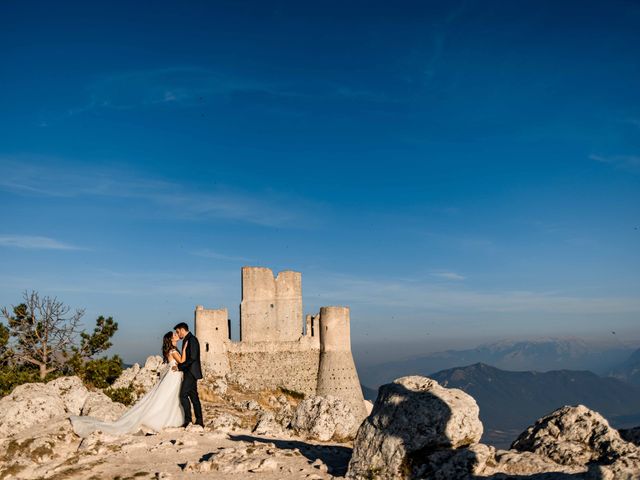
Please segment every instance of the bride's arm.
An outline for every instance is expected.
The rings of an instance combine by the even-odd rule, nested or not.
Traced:
[[[182,363],[180,354],[177,351],[173,350],[175,351],[171,352],[171,358],[175,360],[176,360],[177,363]]]
[[[176,360],[181,364],[185,362],[186,358],[186,349],[188,344],[188,340],[183,346],[182,351],[182,353],[179,359]]]

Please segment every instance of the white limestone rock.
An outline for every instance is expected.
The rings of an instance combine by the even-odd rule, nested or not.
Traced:
[[[112,386],[112,388],[121,388],[134,387],[134,400],[136,400],[150,390],[159,380],[161,373],[166,367],[161,356],[155,355],[147,357],[145,364],[142,368],[136,363],[131,367],[124,370]]]
[[[348,472],[349,478],[370,478],[373,471],[381,478],[404,478],[408,470],[419,470],[428,456],[439,450],[449,451],[453,448],[465,447],[479,442],[483,429],[479,416],[479,409],[474,399],[461,390],[444,388],[434,380],[419,376],[401,377],[392,383],[381,387],[372,412],[364,421],[358,430]]]
[[[340,398],[329,395],[325,397],[321,396],[309,397],[299,403],[291,421],[291,427],[299,434],[311,439],[315,439],[323,441],[352,439],[356,434],[359,424],[350,406]]]
[[[61,377],[51,381],[46,384],[49,389],[58,394],[65,405],[66,412],[72,415],[79,415],[82,408],[89,393],[87,389],[84,385],[81,379],[76,376],[71,376],[67,377]]]
[[[276,416],[273,412],[267,411],[262,412],[254,429],[253,428],[253,433],[260,435],[271,436],[281,436],[284,434],[284,430],[281,424],[277,421]]]
[[[584,465],[590,462],[601,464],[610,464],[623,457],[632,458],[638,455],[638,448],[631,443],[624,441],[617,430],[610,427],[608,421],[598,413],[582,405],[576,406],[565,406],[540,419],[519,436],[512,446],[515,450],[533,452],[539,455],[547,457],[562,465]],[[640,462],[637,468],[640,472]]]
[[[140,366],[137,362],[131,367],[123,370],[119,377],[115,381],[112,385],[112,388],[116,389],[129,387],[132,383],[136,376],[140,370]]]
[[[70,422],[65,418],[59,418],[31,428],[4,440],[0,440],[0,478],[53,478],[51,471],[55,466],[74,454],[77,450],[80,440],[73,434]],[[11,471],[20,473],[11,477]]]
[[[276,422],[284,429],[289,428],[294,415],[295,410],[285,395],[280,395],[276,397],[275,395],[270,395],[267,401],[268,405],[274,410],[274,417]]]
[[[207,426],[217,432],[227,432],[235,430],[242,426],[242,420],[238,417],[228,413],[222,413],[208,421]]]
[[[36,383],[22,384],[15,388],[12,393],[0,399],[0,439],[26,431],[36,425],[45,423],[57,417],[63,417],[67,412],[64,402],[55,388],[49,388],[47,384]]]
[[[112,401],[108,396],[101,392],[90,392],[87,397],[81,411],[82,416],[91,416],[99,419],[103,421],[115,421],[126,411],[127,407],[120,403]]]

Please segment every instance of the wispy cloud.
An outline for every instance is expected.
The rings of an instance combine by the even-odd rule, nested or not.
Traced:
[[[445,272],[435,272],[431,274],[432,276],[437,277],[448,280],[454,280],[459,281],[464,280],[467,278],[466,277],[457,273],[448,271],[443,271]]]
[[[339,83],[320,78],[296,77],[286,81],[252,77],[231,72],[211,69],[207,67],[186,65],[160,68],[108,73],[98,78],[84,87],[86,100],[78,105],[40,119],[36,124],[41,127],[47,127],[51,124],[71,117],[97,110],[126,111],[148,108],[191,108],[209,107],[223,101],[245,97],[249,98],[254,107],[258,99],[263,106],[276,107],[280,110],[295,111],[302,107],[307,108],[310,100],[324,101],[329,99],[350,100],[373,104],[399,101],[380,89],[364,89],[358,84]]]
[[[588,157],[592,160],[597,161],[602,163],[611,164],[617,168],[633,172],[640,172],[640,156],[636,155],[620,155],[606,156],[593,154]]]
[[[245,257],[228,255],[217,252],[207,249],[202,249],[191,252],[191,254],[200,257],[213,259],[234,262],[251,262],[252,259]]]
[[[49,250],[83,250],[85,248],[62,242],[52,238],[41,236],[18,235],[10,234],[0,234],[0,247],[9,247],[26,249]]]
[[[221,186],[212,191],[202,192],[192,186],[138,175],[122,170],[101,170],[82,167],[64,168],[65,161],[56,162],[59,168],[50,168],[37,161],[31,161],[27,158],[0,158],[0,189],[18,194],[54,197],[81,197],[85,196],[129,199],[133,202],[153,207],[149,215],[160,215],[189,220],[223,219],[265,226],[287,226],[299,228],[309,228],[312,217],[316,223],[320,217],[319,205],[270,190],[249,193]],[[306,214],[313,209],[314,215]]]

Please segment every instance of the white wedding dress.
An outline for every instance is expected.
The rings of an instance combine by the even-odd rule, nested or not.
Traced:
[[[184,413],[179,400],[179,393],[183,374],[179,371],[173,371],[172,367],[178,364],[172,358],[162,373],[159,382],[115,422],[107,422],[88,416],[71,416],[70,420],[76,434],[82,437],[86,437],[96,430],[107,434],[118,435],[137,432],[143,426],[158,432],[164,428],[182,426],[184,419]]]

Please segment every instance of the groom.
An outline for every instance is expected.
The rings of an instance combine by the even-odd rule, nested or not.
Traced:
[[[177,334],[182,341],[184,346],[187,341],[186,358],[184,363],[178,365],[178,369],[183,372],[183,379],[180,390],[180,400],[184,413],[184,422],[183,427],[187,427],[192,422],[191,411],[191,403],[195,413],[195,424],[204,427],[202,412],[197,389],[197,380],[202,379],[199,342],[195,336],[189,332],[188,325],[183,322],[176,325],[174,328]]]

